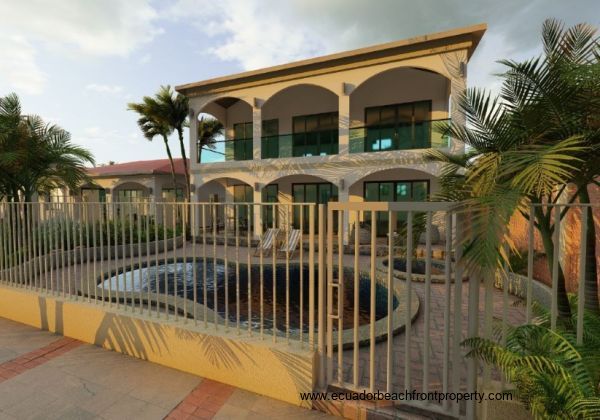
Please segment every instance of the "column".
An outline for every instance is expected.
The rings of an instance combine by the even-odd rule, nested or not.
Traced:
[[[466,89],[467,75],[467,63],[465,59],[464,61],[459,61],[456,71],[452,73],[450,91],[450,116],[454,124],[464,125],[466,122],[465,116],[459,105],[460,98]],[[463,143],[453,138],[451,141],[450,149],[451,153],[456,154],[464,153],[465,148]]]
[[[197,142],[198,130],[197,126],[198,122],[197,120],[197,116],[194,110],[190,108],[189,113],[189,143],[190,163],[189,167],[190,169],[195,166],[198,162],[198,149]]]
[[[258,239],[263,232],[262,223],[262,211],[261,206],[255,205],[253,209],[254,229],[254,239]],[[258,182],[254,184],[253,199],[254,204],[262,204],[262,185]]]
[[[349,202],[349,188],[346,184],[344,179],[341,179],[338,184],[338,198],[339,202],[345,203]],[[343,211],[343,220],[342,224],[343,232],[342,231],[344,245],[348,245],[349,241],[349,219],[350,211]]]
[[[190,230],[193,225],[195,228],[195,234],[199,235],[201,231],[201,211],[200,207],[197,203],[199,202],[199,195],[197,192],[198,187],[196,185],[196,177],[192,172],[190,175],[190,190],[191,194],[190,207]]]
[[[161,202],[162,198],[160,189],[160,185],[156,182],[155,178],[151,183],[149,189],[149,193],[148,197],[150,202],[150,213],[155,216],[155,220],[158,225],[163,223],[163,206],[157,206],[156,203]]]
[[[350,114],[350,94],[353,86],[343,82],[341,94],[338,97],[338,111],[339,149],[339,155],[345,155],[349,153],[349,136]]]
[[[262,104],[262,100],[255,98],[254,101],[254,105],[252,109],[253,119],[253,159],[257,160],[261,159],[261,148],[262,126],[262,115],[261,110]]]

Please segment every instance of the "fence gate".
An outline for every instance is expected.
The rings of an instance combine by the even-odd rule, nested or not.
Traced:
[[[353,391],[393,393],[400,399],[399,403],[457,417],[474,417],[474,405],[449,399],[453,392],[474,392],[476,384],[476,363],[465,358],[460,344],[464,338],[476,334],[478,325],[479,282],[454,281],[465,277],[460,265],[453,263],[460,259],[460,247],[455,246],[461,230],[452,203],[421,202],[380,202],[346,203],[330,202],[327,211],[326,295],[327,299],[325,353],[325,383]]]

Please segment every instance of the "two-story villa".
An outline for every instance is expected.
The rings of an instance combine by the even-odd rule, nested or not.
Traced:
[[[190,143],[192,191],[194,200],[200,202],[279,202],[380,201],[424,200],[438,188],[436,178],[441,168],[437,164],[421,162],[422,152],[429,148],[442,148],[458,153],[465,148],[460,142],[438,135],[433,128],[436,122],[449,119],[462,124],[463,118],[458,110],[457,101],[466,86],[467,64],[487,28],[482,24],[374,46],[178,86],[177,90],[190,98]],[[225,140],[214,149],[205,147],[197,142],[197,123],[207,113],[225,125]],[[260,214],[254,212],[254,234],[263,232]],[[350,220],[344,220],[345,232]]]

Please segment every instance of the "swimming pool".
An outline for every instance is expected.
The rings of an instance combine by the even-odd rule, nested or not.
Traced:
[[[167,290],[168,294],[183,297],[205,305],[209,308],[216,311],[223,318],[227,317],[231,322],[237,322],[239,309],[239,318],[242,325],[252,322],[253,327],[260,327],[262,318],[263,327],[268,329],[273,327],[273,314],[275,314],[277,330],[286,330],[286,317],[289,316],[289,329],[299,331],[301,314],[304,332],[308,329],[309,295],[309,269],[307,265],[289,264],[289,271],[284,264],[277,264],[274,271],[272,264],[265,264],[262,268],[257,264],[252,264],[249,271],[246,264],[239,263],[239,271],[235,263],[229,262],[226,268],[223,260],[197,258],[195,268],[193,262],[176,261],[144,267],[109,277],[100,283],[100,287],[124,292],[163,293]],[[354,275],[351,269],[345,268],[344,273],[344,329],[353,327],[354,319]],[[367,273],[360,273],[358,285],[359,299],[358,311],[360,325],[368,323],[370,319],[370,279]],[[387,315],[387,287],[376,281],[375,296],[375,316],[377,321]],[[286,285],[289,278],[289,307],[286,303]],[[315,266],[315,303],[317,300],[317,270]],[[399,304],[397,297],[393,295],[393,309]],[[194,270],[197,276],[194,283]],[[274,278],[276,287],[272,288]],[[239,308],[238,299],[237,290],[239,290]],[[263,304],[261,313],[261,295]],[[249,274],[251,281],[248,285]],[[336,295],[333,302],[337,302]]]

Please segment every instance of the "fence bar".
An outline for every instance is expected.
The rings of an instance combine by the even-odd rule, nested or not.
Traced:
[[[411,328],[412,296],[412,265],[413,243],[413,212],[408,210],[407,217],[407,231],[406,264],[406,306],[405,329],[404,374],[405,372],[404,383],[404,388],[408,390],[412,389],[411,382],[411,356],[412,352],[411,343]]]
[[[149,286],[153,283],[150,278],[150,227],[150,210],[148,205],[144,203],[144,210],[145,216],[144,221],[146,232],[146,282],[148,305],[148,316],[151,317],[152,315],[152,287]],[[155,243],[158,238],[154,238]],[[142,269],[140,264],[140,274]],[[154,271],[156,272],[156,266]]]
[[[395,249],[394,244],[396,220],[396,212],[389,212],[388,215],[389,222],[388,229],[388,259],[387,282],[387,341],[386,364],[386,376],[387,392],[392,392],[393,384],[393,327],[393,305],[394,289],[393,285],[394,257],[394,253]]]
[[[105,304],[105,288],[103,283],[104,279],[104,239],[103,241],[104,233],[102,228],[102,224],[104,221],[104,215],[106,208],[104,204],[98,202],[98,219],[99,217],[98,231],[100,250],[100,261],[99,265],[100,273],[100,282],[99,284],[102,302],[103,307]],[[99,279],[94,271],[94,286]],[[94,243],[97,243],[95,234],[96,230],[94,225]],[[98,292],[98,286],[96,286],[96,296]],[[94,253],[94,254],[96,258],[96,253]]]
[[[235,267],[236,289],[236,331],[239,336],[240,333],[240,234],[239,217],[240,213],[239,208],[239,204],[234,204],[235,222],[235,240],[236,258]],[[250,228],[248,225],[248,231]],[[250,299],[250,296],[247,297]],[[250,322],[250,319],[247,320]]]
[[[186,199],[182,205],[183,207],[181,213],[182,238],[183,258],[183,315],[184,323],[187,323],[188,316],[187,303],[188,299],[187,288],[188,279],[187,270],[187,240],[188,242],[187,231],[188,226],[187,223],[187,209],[188,203]],[[175,211],[177,206],[176,201],[174,205]],[[176,237],[175,231],[173,236]],[[177,299],[177,295],[175,295],[176,301]],[[178,213],[176,210],[175,212],[177,215]],[[177,283],[176,279],[174,283]],[[174,248],[175,251],[175,245]]]
[[[196,203],[190,203],[191,226],[192,242],[192,257],[193,271],[192,273],[193,277],[192,281],[193,293],[193,315],[194,325],[197,326],[198,324],[197,314],[198,296],[197,289],[198,285],[197,254],[197,244],[198,222],[198,207]]]
[[[131,308],[132,312],[135,312],[135,288],[134,265],[134,238],[133,231],[134,221],[133,217],[134,207],[134,202],[128,203],[129,209],[128,219],[129,223],[129,263],[129,268],[128,273],[130,276],[130,282],[131,288],[129,292],[129,296],[131,297]],[[125,242],[125,238],[123,238],[123,242]],[[127,274],[124,274],[125,279]]]
[[[528,257],[527,280],[526,303],[526,323],[530,323],[532,315],[532,299],[533,277],[534,254],[535,250],[534,248],[535,236],[534,226],[535,216],[535,209],[533,205],[530,205],[530,208],[528,224]]]
[[[354,280],[354,301],[353,324],[354,328],[353,333],[353,383],[354,387],[359,387],[359,333],[358,335],[359,327],[359,310],[360,306],[359,295],[360,280],[359,275],[360,230],[360,216],[361,214],[359,210],[355,211],[354,236]]]
[[[561,206],[555,206],[554,211],[554,228],[553,237],[554,246],[552,272],[552,290],[551,313],[551,329],[555,331],[556,327],[558,308],[558,302],[557,298],[558,292],[558,277],[559,269],[560,247],[560,230],[561,220],[560,216],[561,210]]]
[[[315,309],[314,293],[315,291],[315,277],[314,273],[315,265],[314,257],[315,249],[315,208],[313,204],[309,204],[309,253],[308,257],[309,259],[308,263],[309,271],[308,273],[309,277],[309,310],[308,314],[309,318],[308,340],[310,349],[313,350],[314,348]]]
[[[251,337],[252,334],[252,281],[251,246],[251,224],[249,223],[251,216],[251,211],[254,207],[251,205],[247,205],[247,213],[248,217],[247,228],[247,277],[248,305],[247,317],[248,323],[248,332]]]
[[[112,283],[111,279],[112,273],[112,261],[111,256],[112,252],[111,247],[111,233],[109,215],[109,211],[114,220],[114,215],[115,207],[114,202],[110,202],[112,203],[107,203],[107,215],[106,219],[107,239],[107,277],[106,279],[108,287],[108,291],[109,307],[112,307],[113,302],[112,297]],[[103,281],[105,280],[103,274]],[[116,225],[114,227],[116,230]]]
[[[224,203],[224,249],[223,253],[224,257],[224,304],[225,318],[224,322],[226,331],[229,331],[229,288],[228,255],[228,231],[229,223],[228,210],[228,205]],[[215,280],[215,284],[213,287],[217,290],[217,283]],[[216,272],[216,264],[214,268]],[[216,243],[216,237],[215,240]]]
[[[272,254],[272,279],[273,299],[272,305],[273,309],[272,320],[273,325],[272,336],[273,342],[276,342],[277,338],[277,291],[276,287],[277,283],[276,258],[277,251],[276,248],[276,241],[274,237],[274,241],[272,245],[271,256]],[[276,221],[277,217],[276,214],[277,208],[273,203],[272,208],[273,219],[272,226],[275,230],[276,226]]]
[[[119,280],[119,272],[122,273],[123,281],[123,287],[121,290],[120,283],[117,287],[122,292],[123,300],[124,310],[128,310],[127,291],[127,265],[126,252],[127,248],[126,243],[126,217],[127,203],[123,202],[119,204],[119,219],[121,226],[121,252],[120,259],[118,262],[119,269],[118,267],[117,277]],[[115,254],[118,255],[118,252]]]
[[[176,202],[171,204],[172,214],[172,236],[171,240],[173,244],[173,270],[174,274],[173,281],[174,294],[173,295],[174,315],[176,322],[179,318],[178,301],[178,292],[177,269],[178,259],[176,246],[177,230],[177,206]],[[168,224],[167,223],[165,218],[164,225]],[[183,274],[185,276],[185,268],[184,267]],[[168,296],[168,288],[166,292]],[[184,276],[184,282],[186,281]]]
[[[65,259],[65,243],[66,221],[66,203],[62,203],[60,217],[60,226],[61,242],[60,246],[61,252],[61,279],[62,293],[62,297],[65,298],[66,294],[66,283],[65,266],[66,268]],[[20,211],[19,213],[19,221],[20,219]]]
[[[338,342],[338,382],[343,384],[343,329],[343,318],[344,311],[343,307],[344,301],[344,273],[343,254],[344,250],[343,239],[343,228],[344,210],[338,211],[338,226],[337,230],[338,244],[338,264],[337,309],[338,324],[337,328]]]
[[[168,249],[167,226],[167,209],[165,203],[161,203],[162,212],[163,230],[163,242],[164,250],[163,248],[164,268],[164,304],[165,318],[168,320],[170,316],[169,312],[170,312],[168,301],[168,290],[169,292],[168,283]]]
[[[325,204],[318,204],[318,230],[319,234],[318,255],[318,302],[317,329],[318,333],[317,338],[317,347],[320,358],[320,367],[321,365],[319,383],[320,387],[324,387],[326,385],[325,380],[325,369],[326,365],[325,350],[325,315],[326,313],[324,309],[325,299],[325,224]]]
[[[138,235],[137,256],[138,257],[137,264],[138,278],[139,300],[139,306],[140,314],[142,314],[144,309],[143,298],[143,284],[142,255],[142,215],[143,211],[142,204],[138,203],[136,207],[137,211],[137,231]],[[147,260],[151,257],[147,251],[146,256]],[[146,238],[146,244],[150,243],[149,242],[149,238]]]
[[[450,320],[450,315],[452,298],[451,279],[452,272],[451,268],[452,260],[451,256],[452,248],[452,213],[448,211],[445,215],[445,230],[444,269],[444,289],[445,299],[444,314],[443,355],[442,382],[442,392],[447,394],[449,386],[449,370],[450,332],[451,327]],[[447,412],[449,409],[449,401],[444,400],[443,407]],[[458,312],[461,308],[455,308]]]
[[[587,251],[588,208],[581,208],[581,221],[580,244],[579,277],[578,293],[576,337],[577,343],[580,346],[583,342],[584,317],[585,301],[585,278]],[[591,222],[594,223],[593,216]]]
[[[468,337],[473,337],[477,336],[479,327],[479,301],[480,283],[479,279],[471,275],[469,277],[469,295],[468,318]],[[477,378],[478,366],[477,362],[474,358],[470,358],[467,362],[467,392],[471,393],[476,391],[477,386]],[[467,418],[471,419],[475,418],[475,407],[474,402],[469,401],[467,404],[467,410],[466,412]]]
[[[463,337],[462,327],[463,319],[462,296],[463,292],[463,274],[462,253],[462,244],[463,218],[461,213],[454,213],[455,225],[453,242],[454,250],[454,303],[453,326],[452,349],[452,376],[451,381],[453,390],[458,390],[461,386],[461,380],[463,369],[461,362],[462,362],[461,344]],[[452,412],[454,416],[459,417],[461,408],[459,402],[454,402]]]
[[[217,318],[218,308],[217,273],[216,266],[217,268],[216,254],[217,256],[217,208],[215,204],[212,205],[212,210],[213,244],[213,308],[214,314],[213,318],[215,330],[219,329],[218,328],[218,322]]]
[[[265,232],[261,232],[259,240],[259,301],[260,323],[260,339],[263,340],[264,338],[264,246]],[[264,208],[265,215],[268,210],[268,207],[258,207],[259,212]]]
[[[73,250],[71,246],[72,220],[68,213],[70,213],[71,203],[65,203],[66,210],[65,215],[65,226],[67,242],[67,268],[66,266],[67,274],[67,291],[69,298],[72,298],[72,288],[71,290],[72,278],[71,273],[73,265],[72,262],[72,256],[74,248],[74,237],[73,240]]]
[[[431,322],[431,267],[432,245],[431,236],[432,216],[432,212],[426,212],[426,256],[425,258],[426,264],[424,300],[424,331],[423,354],[423,392],[427,393],[429,389],[430,346]]]
[[[286,293],[285,297],[286,303],[286,340],[289,344],[290,334],[290,326],[289,322],[290,318],[290,290],[289,292],[290,284],[290,267],[289,262],[290,258],[289,247],[290,243],[289,242],[291,232],[293,228],[290,217],[292,208],[291,206],[286,206],[286,220],[287,226],[285,238],[286,256]],[[301,320],[302,306],[300,301],[299,313],[300,311],[300,318]],[[300,322],[300,330],[302,330],[302,322]],[[302,213],[302,207],[300,207],[300,213]],[[276,246],[273,252],[277,252]],[[300,272],[302,272],[302,266],[300,266]],[[300,288],[302,287],[300,282]]]
[[[203,287],[203,315],[204,327],[207,328],[208,324],[208,312],[207,289],[207,258],[208,260],[207,252],[206,233],[207,229],[206,220],[206,205],[202,203],[202,224],[203,228],[202,232],[203,258],[203,275],[202,279]]]
[[[156,313],[158,319],[160,316],[160,281],[158,268],[159,266],[159,243],[160,239],[159,235],[158,222],[159,207],[154,201],[153,205],[154,211],[154,233],[155,255],[154,259],[155,277],[156,299]]]
[[[370,392],[375,392],[375,337],[375,333],[376,313],[375,308],[376,302],[375,298],[376,290],[376,274],[375,269],[377,248],[376,243],[377,212],[373,210],[371,213],[371,239],[370,262],[370,306],[369,335],[370,339],[369,356],[369,388]]]
[[[300,229],[299,246],[299,268],[300,295],[299,326],[299,339],[302,347],[304,347],[304,300],[305,302],[304,293],[304,261],[303,257],[304,253],[303,245],[304,229],[304,211],[306,207],[305,205],[301,205],[299,208],[300,219],[299,224]],[[293,216],[293,208],[292,210],[292,218]]]
[[[327,383],[331,383],[333,376],[333,297],[332,284],[334,283],[333,268],[333,210],[330,206],[327,210],[328,223],[327,224],[327,304]]]

